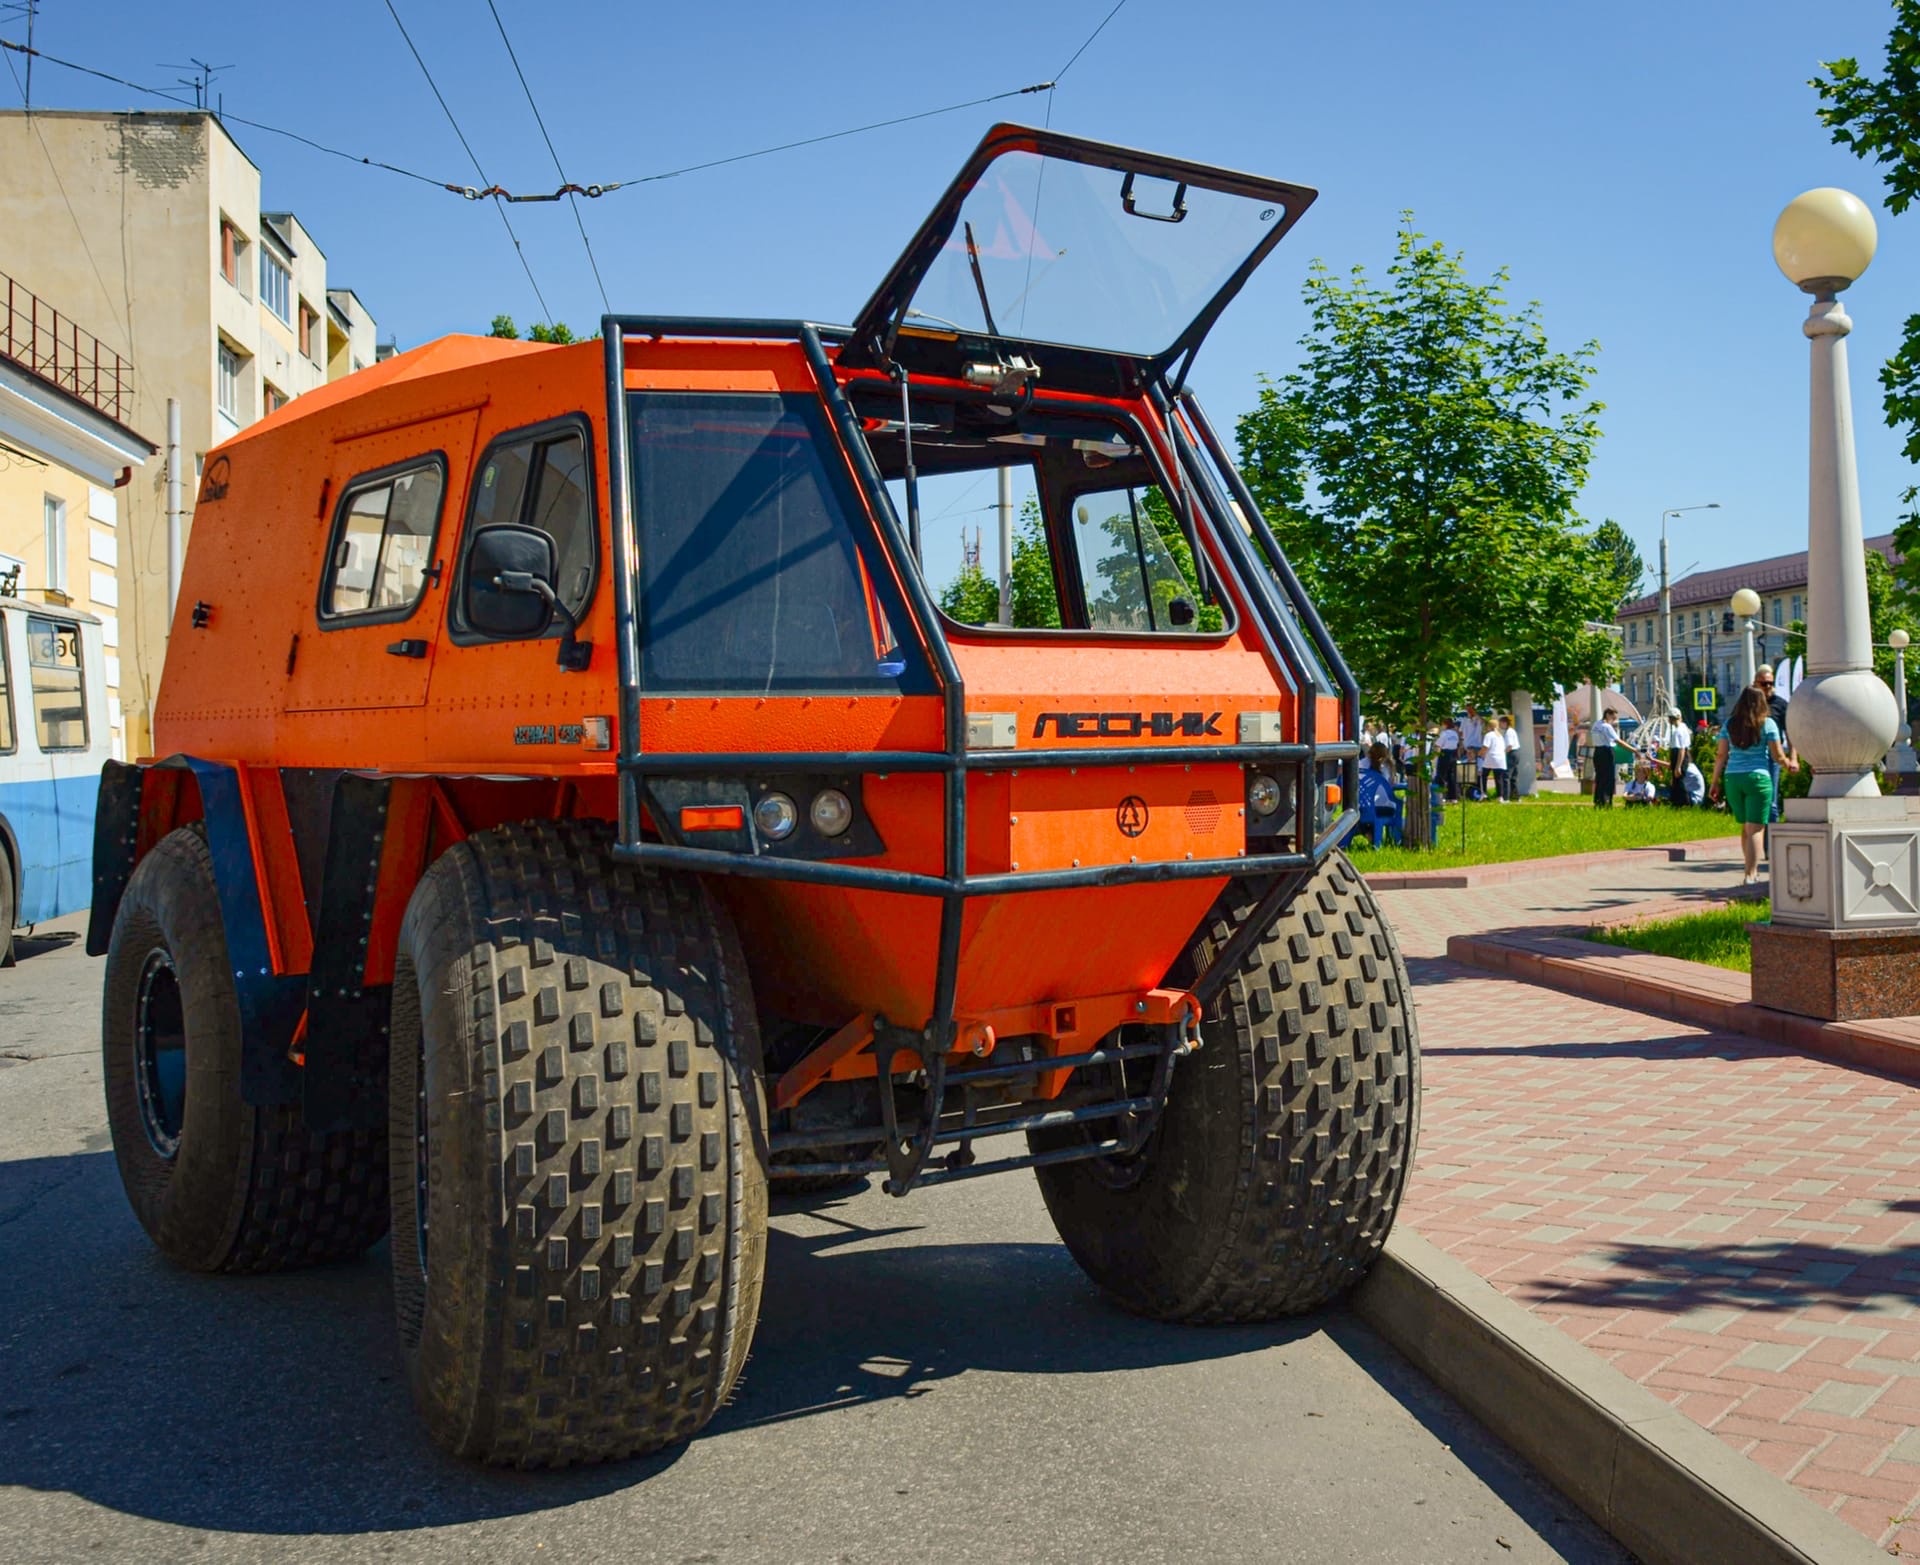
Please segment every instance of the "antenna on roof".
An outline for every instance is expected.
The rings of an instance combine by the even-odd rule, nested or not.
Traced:
[[[26,28],[25,81],[22,89],[24,110],[29,117],[32,112],[32,72],[34,56],[33,40],[35,19],[39,8],[39,0],[11,0],[8,4],[0,5],[0,16],[24,17]]]
[[[233,65],[215,65],[191,56],[188,63],[182,64],[162,64],[162,68],[186,71],[195,71],[194,75],[177,78],[180,84],[194,89],[196,108],[205,109],[208,105],[212,81],[215,76],[231,69]],[[27,0],[27,3],[37,3],[37,0]]]

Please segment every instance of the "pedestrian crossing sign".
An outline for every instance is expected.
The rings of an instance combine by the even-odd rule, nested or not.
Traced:
[[[1712,688],[1696,688],[1693,693],[1693,709],[1697,712],[1708,712],[1717,709],[1717,691]]]

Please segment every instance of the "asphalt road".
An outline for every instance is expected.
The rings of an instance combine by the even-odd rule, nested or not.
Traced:
[[[254,1280],[181,1274],[153,1254],[122,1197],[105,1128],[97,1044],[99,964],[83,956],[69,923],[44,929],[0,979],[0,1553],[7,1561],[606,1560],[628,1565],[937,1561],[1617,1562],[1629,1557],[1348,1314],[1263,1329],[1163,1328],[1107,1306],[1056,1242],[1032,1181],[1017,1174],[892,1200],[873,1191],[814,1213],[777,1216],[759,1333],[741,1391],[699,1441],[652,1460],[557,1475],[501,1474],[456,1463],[427,1446],[411,1416],[392,1337],[384,1245],[357,1264]]]

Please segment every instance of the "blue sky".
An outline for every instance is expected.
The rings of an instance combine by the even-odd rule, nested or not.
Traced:
[[[1557,344],[1601,343],[1597,393],[1609,406],[1583,509],[1622,521],[1652,564],[1662,507],[1721,501],[1674,524],[1674,565],[1710,567],[1805,546],[1806,345],[1797,327],[1805,305],[1772,265],[1768,240],[1777,210],[1801,188],[1841,183],[1879,206],[1879,176],[1829,143],[1805,83],[1822,59],[1854,54],[1877,65],[1892,13],[1885,0],[1508,3],[1363,0],[1309,6],[1251,0],[1130,0],[1053,96],[1056,127],[1313,184],[1322,197],[1222,321],[1198,362],[1194,383],[1220,422],[1252,405],[1259,375],[1291,366],[1304,321],[1298,293],[1309,260],[1384,268],[1402,208],[1479,272],[1507,266],[1516,299],[1538,298]],[[582,183],[624,179],[1049,79],[1111,6],[1111,0],[1058,0],[972,9],[850,0],[685,6],[497,0],[570,178]],[[1031,96],[611,194],[581,208],[616,309],[849,318],[982,130],[999,117],[1039,122],[1045,101]],[[381,0],[313,7],[44,0],[35,40],[44,50],[160,86],[190,54],[230,67],[216,86],[228,109],[442,178],[476,180]],[[328,254],[331,280],[354,288],[403,347],[510,312],[524,324],[541,313],[492,210],[238,126],[235,135],[262,168],[265,204],[296,209]],[[394,0],[491,179],[514,190],[552,188],[556,178],[483,0]],[[1848,297],[1863,501],[1869,533],[1890,530],[1911,472],[1880,416],[1876,376],[1920,290],[1920,213],[1882,221],[1880,257]],[[564,204],[510,209],[552,314],[588,329],[601,309],[572,216]],[[153,106],[151,100],[41,64],[34,99],[53,107]]]

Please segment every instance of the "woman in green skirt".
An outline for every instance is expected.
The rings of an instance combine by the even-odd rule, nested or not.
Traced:
[[[1731,813],[1741,827],[1741,843],[1745,869],[1743,884],[1757,884],[1760,841],[1771,813],[1773,799],[1770,762],[1787,771],[1798,771],[1798,761],[1783,750],[1780,730],[1770,715],[1767,694],[1755,685],[1741,692],[1718,742],[1710,795],[1717,801],[1724,793]]]

